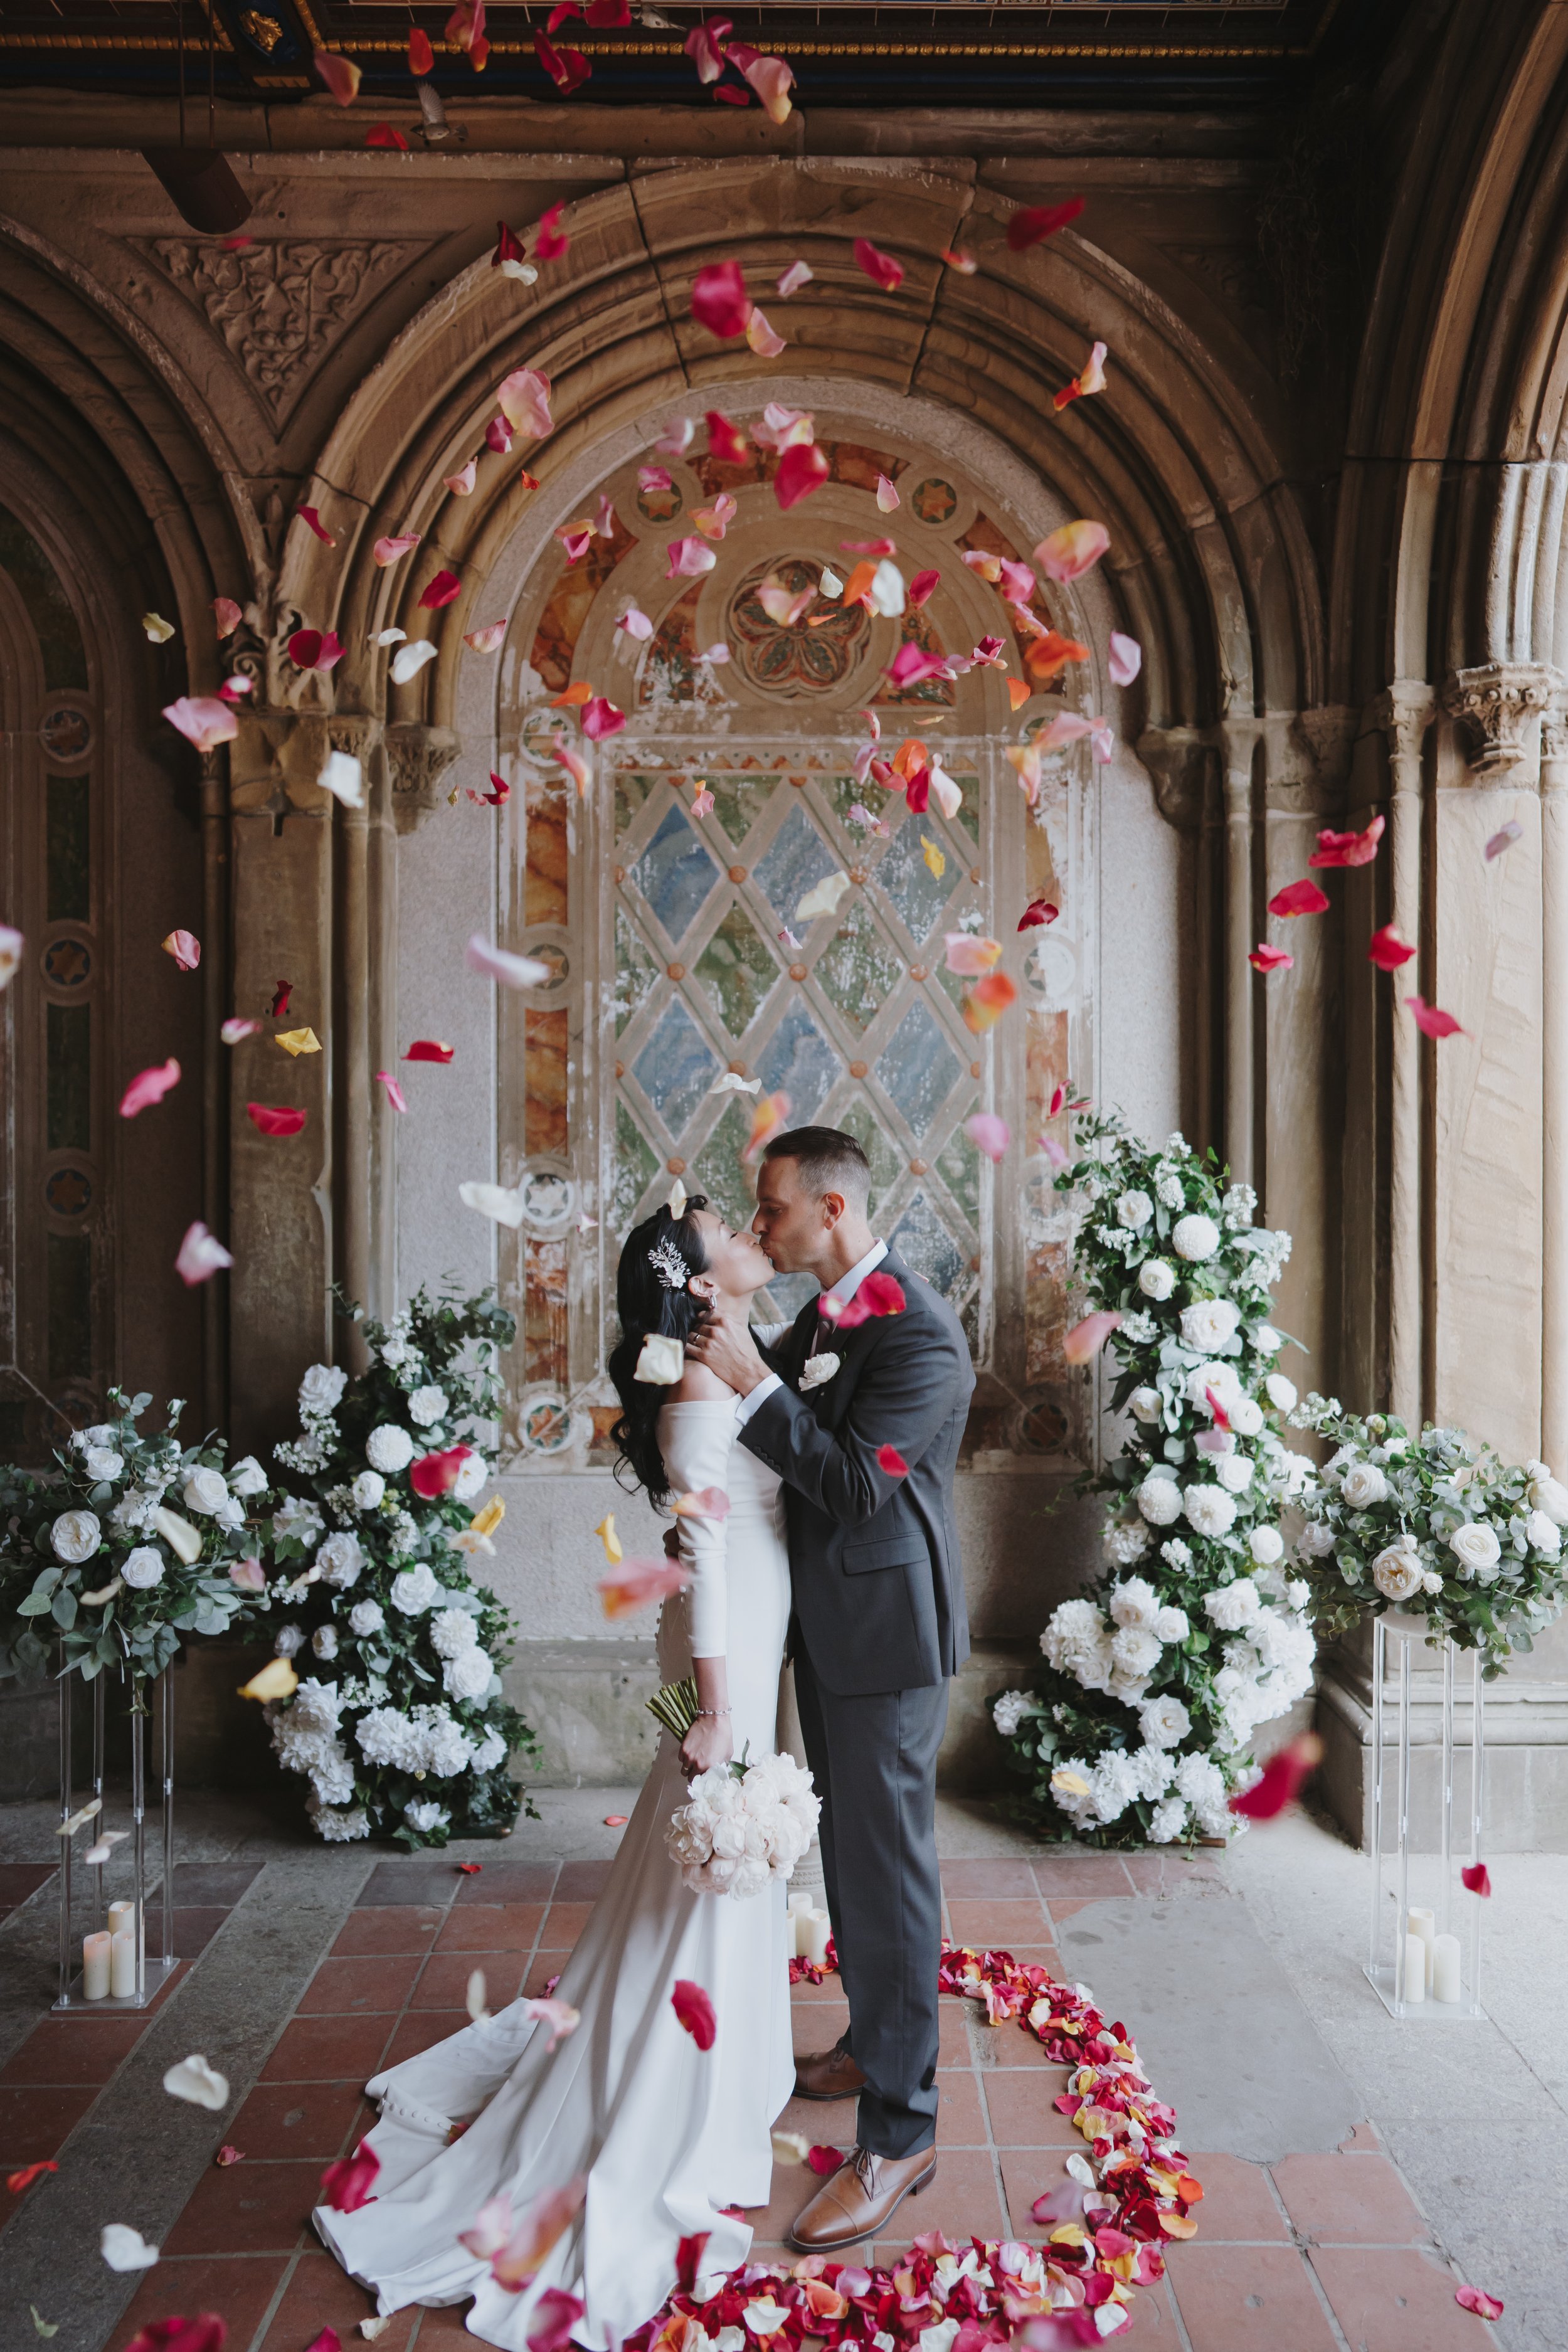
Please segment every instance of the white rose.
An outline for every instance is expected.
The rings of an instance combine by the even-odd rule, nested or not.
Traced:
[[[351,1498],[355,1507],[361,1510],[374,1509],[382,1501],[385,1492],[385,1481],[380,1474],[374,1470],[366,1470],[358,1474],[351,1485]]]
[[[1271,1405],[1281,1412],[1287,1413],[1293,1411],[1298,1402],[1298,1391],[1293,1382],[1281,1373],[1275,1372],[1268,1375],[1263,1383],[1265,1392]]]
[[[338,1634],[335,1627],[328,1622],[317,1628],[311,1638],[311,1646],[316,1656],[325,1661],[336,1656],[338,1649]]]
[[[254,1455],[247,1455],[230,1468],[227,1484],[232,1494],[247,1498],[266,1491],[268,1485],[267,1475]]]
[[[67,1511],[54,1520],[50,1529],[50,1543],[56,1557],[67,1565],[79,1565],[95,1554],[100,1540],[100,1522],[92,1511],[79,1508]]]
[[[1562,1545],[1562,1532],[1557,1523],[1545,1512],[1534,1509],[1530,1516],[1526,1525],[1526,1538],[1531,1548],[1543,1552],[1552,1559],[1559,1558]]]
[[[384,1614],[380,1603],[371,1598],[353,1605],[349,1613],[349,1626],[355,1635],[363,1637],[382,1630],[384,1624]]]
[[[1138,1286],[1142,1295],[1157,1304],[1169,1299],[1175,1286],[1176,1279],[1175,1272],[1164,1259],[1152,1258],[1144,1262],[1138,1274]]]
[[[87,1448],[84,1454],[84,1465],[89,1475],[96,1481],[111,1481],[120,1476],[124,1467],[123,1456],[112,1448],[94,1445]]]
[[[414,1440],[399,1424],[388,1423],[379,1425],[370,1433],[365,1448],[366,1458],[373,1469],[386,1474],[395,1475],[405,1468],[414,1457],[416,1447]]]
[[[992,1705],[993,1719],[998,1732],[1005,1738],[1013,1738],[1022,1722],[1037,1711],[1037,1703],[1029,1693],[1011,1689],[996,1696]]]
[[[1258,1525],[1252,1529],[1249,1538],[1249,1547],[1252,1559],[1260,1566],[1273,1565],[1282,1558],[1284,1550],[1284,1540],[1276,1528]]]
[[[1253,1347],[1260,1354],[1272,1356],[1278,1353],[1284,1345],[1284,1336],[1268,1324],[1264,1323],[1254,1327],[1250,1335]]]
[[[1264,1416],[1261,1409],[1253,1398],[1242,1394],[1226,1410],[1233,1432],[1247,1438],[1260,1433],[1264,1424]]]
[[[1365,1462],[1354,1462],[1345,1471],[1342,1484],[1342,1496],[1348,1507],[1354,1509],[1365,1509],[1384,1501],[1388,1495],[1388,1483],[1382,1470],[1375,1465]]]
[[[1190,1630],[1189,1620],[1184,1610],[1171,1603],[1160,1606],[1152,1628],[1163,1644],[1181,1643],[1187,1639]]]
[[[448,1696],[460,1700],[479,1699],[489,1688],[494,1674],[493,1663],[482,1649],[475,1647],[462,1651],[457,1657],[446,1661],[443,1667],[443,1685]]]
[[[95,1448],[110,1448],[119,1433],[113,1424],[96,1424],[72,1433],[69,1443],[74,1449],[84,1452]]]
[[[1152,1630],[1161,1606],[1154,1590],[1142,1577],[1131,1577],[1111,1587],[1108,1603],[1111,1617],[1120,1625]]]
[[[1119,1197],[1114,1205],[1115,1216],[1123,1227],[1136,1231],[1147,1223],[1153,1213],[1152,1204],[1147,1194],[1140,1190],[1131,1190]]]
[[[1151,1471],[1136,1490],[1135,1500],[1143,1517],[1153,1526],[1163,1526],[1173,1523],[1181,1515],[1182,1503],[1180,1491],[1173,1474]]]
[[[1173,1231],[1172,1243],[1178,1256],[1190,1263],[1202,1262],[1213,1256],[1219,1247],[1221,1239],[1219,1228],[1212,1218],[1201,1213],[1194,1213],[1180,1218]]]
[[[200,1514],[214,1515],[229,1499],[228,1484],[220,1472],[197,1465],[187,1474],[183,1488],[183,1499],[186,1509]]]
[[[1148,1746],[1162,1749],[1174,1748],[1187,1735],[1191,1727],[1190,1715],[1183,1701],[1168,1693],[1145,1701],[1140,1711],[1140,1727],[1143,1739]]]
[[[1242,1392],[1235,1364],[1226,1360],[1205,1361],[1194,1368],[1187,1376],[1184,1392],[1188,1402],[1213,1416],[1213,1406],[1208,1400],[1211,1390],[1228,1417],[1232,1406],[1240,1402]]]
[[[294,1656],[301,1647],[305,1638],[302,1630],[297,1624],[286,1623],[279,1628],[275,1640],[274,1650],[277,1656],[287,1658]]]
[[[424,1612],[437,1601],[443,1590],[427,1563],[419,1561],[412,1568],[401,1572],[393,1579],[390,1593],[391,1603],[403,1613],[411,1615]]]
[[[1233,1496],[1244,1493],[1251,1485],[1254,1474],[1254,1465],[1250,1457],[1239,1453],[1231,1453],[1216,1461],[1215,1474],[1221,1486]]]
[[[1215,1627],[1224,1632],[1237,1632],[1257,1621],[1260,1612],[1260,1598],[1258,1587],[1250,1578],[1243,1577],[1205,1594],[1204,1609]]]
[[[316,1554],[313,1565],[327,1583],[340,1590],[351,1587],[358,1579],[364,1566],[364,1555],[357,1537],[345,1531],[333,1534],[321,1544]]]
[[[126,1585],[136,1590],[149,1589],[161,1582],[164,1570],[164,1560],[160,1552],[152,1546],[138,1546],[129,1553],[120,1573]]]
[[[492,1729],[488,1731],[474,1749],[472,1759],[472,1769],[480,1773],[487,1772],[504,1760],[508,1753],[506,1739],[500,1733]]]
[[[1459,1526],[1448,1538],[1449,1546],[1465,1569],[1473,1573],[1494,1567],[1500,1558],[1500,1545],[1495,1530],[1487,1522],[1477,1522]]]
[[[1418,1553],[1412,1540],[1405,1537],[1378,1553],[1372,1563],[1371,1571],[1375,1587],[1385,1598],[1397,1602],[1407,1599],[1423,1587],[1424,1576]],[[1462,1528],[1460,1534],[1473,1531]]]
[[[318,1363],[309,1368],[300,1383],[299,1393],[299,1409],[302,1419],[322,1417],[333,1411],[342,1395],[346,1385],[346,1371],[342,1368]]]
[[[411,1419],[417,1427],[426,1428],[440,1423],[446,1412],[447,1401],[444,1391],[437,1385],[426,1384],[414,1391],[408,1397],[407,1409]]]
[[[1163,1409],[1162,1400],[1158,1390],[1145,1386],[1134,1390],[1128,1401],[1130,1409],[1137,1421],[1145,1425],[1155,1423],[1160,1420]]]
[[[1184,1344],[1206,1355],[1216,1354],[1224,1350],[1235,1337],[1240,1323],[1240,1311],[1230,1300],[1206,1299],[1194,1302],[1182,1310],[1180,1321],[1181,1334]]]
[[[1335,1529],[1322,1521],[1310,1521],[1304,1528],[1298,1543],[1298,1552],[1309,1559],[1323,1559],[1333,1550],[1337,1538]]]
[[[1229,1494],[1214,1485],[1194,1485],[1184,1489],[1182,1502],[1187,1519],[1198,1534],[1212,1538],[1226,1535],[1235,1522],[1237,1507]]]
[[[462,1463],[450,1492],[456,1501],[465,1504],[476,1498],[485,1485],[489,1475],[489,1466],[481,1454],[473,1451]]]
[[[1544,1465],[1533,1465],[1539,1474],[1532,1477],[1528,1492],[1530,1501],[1534,1508],[1542,1512],[1559,1527],[1568,1527],[1568,1490],[1554,1478]]]

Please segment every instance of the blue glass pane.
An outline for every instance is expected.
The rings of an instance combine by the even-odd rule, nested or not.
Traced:
[[[632,869],[631,879],[672,940],[679,940],[702,906],[719,873],[680,808],[671,808]]]
[[[965,1265],[963,1254],[938,1218],[922,1192],[913,1198],[889,1237],[890,1245],[903,1256],[908,1264],[944,1295],[952,1290]]]
[[[838,1075],[838,1059],[803,1005],[795,1004],[786,1013],[763,1051],[758,1067],[766,1092],[783,1092],[789,1098],[791,1125],[810,1124]]]
[[[964,872],[951,846],[923,815],[917,814],[906,820],[875,869],[874,883],[889,897],[916,944],[924,943]],[[922,834],[936,844],[945,858],[945,873],[938,879],[925,863]]]
[[[838,863],[803,810],[797,803],[757,866],[754,877],[780,922],[800,931],[795,910],[802,897],[828,875],[839,869]]]
[[[670,1003],[633,1067],[637,1078],[659,1112],[670,1135],[677,1138],[707,1092],[718,1071],[718,1063],[679,996]]]
[[[935,1112],[946,1097],[961,1071],[961,1063],[923,1002],[917,1000],[908,1012],[875,1066],[878,1078],[908,1123],[917,1139],[923,1135]]]

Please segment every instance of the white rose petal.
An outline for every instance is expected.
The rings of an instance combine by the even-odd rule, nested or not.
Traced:
[[[1532,1477],[1529,1491],[1529,1498],[1533,1507],[1542,1512],[1560,1528],[1568,1527],[1568,1490],[1553,1477],[1544,1465],[1533,1465],[1538,1474]]]
[[[225,2076],[210,2066],[205,2055],[193,2054],[171,2067],[163,2076],[163,2086],[167,2093],[186,2102],[216,2112],[226,2104],[229,2094],[228,2082]]]
[[[164,1507],[159,1507],[150,1514],[152,1528],[163,1537],[184,1564],[192,1566],[200,1556],[203,1540],[201,1534],[187,1519]]]
[[[100,2250],[103,2259],[110,2268],[119,2273],[149,2269],[160,2260],[160,2249],[148,2244],[137,2231],[126,2224],[110,2222],[102,2226],[100,2236]]]
[[[1554,1560],[1560,1556],[1563,1538],[1561,1528],[1548,1514],[1540,1510],[1533,1510],[1526,1522],[1526,1538],[1531,1548],[1543,1552]]]
[[[1298,1402],[1298,1391],[1294,1383],[1282,1374],[1275,1372],[1268,1375],[1263,1383],[1265,1392],[1269,1402],[1278,1411],[1288,1413],[1294,1409]]]
[[[675,1385],[682,1379],[684,1369],[684,1345],[679,1338],[649,1332],[644,1337],[634,1375],[635,1380],[654,1385]]]

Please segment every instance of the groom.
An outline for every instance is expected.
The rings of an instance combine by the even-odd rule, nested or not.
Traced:
[[[870,1231],[870,1166],[858,1141],[838,1129],[805,1127],[776,1137],[763,1154],[753,1228],[778,1272],[813,1274],[823,1289],[763,1359],[747,1329],[713,1321],[686,1347],[740,1394],[739,1438],[785,1482],[794,1607],[791,1643],[804,1742],[822,1802],[820,1834],[828,1903],[851,2021],[835,2049],[797,2061],[797,2095],[825,2101],[860,2095],[854,2158],[826,2182],[795,2223],[795,2245],[819,2253],[880,2233],[896,2205],[934,2175],[941,1900],[934,1832],[934,1776],[952,1676],[969,1654],[952,1477],[975,1380],[962,1327],[947,1302]],[[877,1311],[845,1329],[834,1318],[874,1272]]]

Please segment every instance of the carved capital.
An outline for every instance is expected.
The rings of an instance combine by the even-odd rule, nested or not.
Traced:
[[[1541,720],[1563,685],[1560,674],[1548,664],[1496,662],[1453,672],[1444,690],[1444,702],[1467,744],[1470,771],[1475,777],[1506,777],[1532,760],[1538,749]]]
[[[1561,701],[1552,703],[1542,715],[1541,735],[1542,778],[1543,789],[1547,782],[1546,770],[1550,767],[1556,772],[1550,781],[1554,788],[1568,781],[1563,772],[1568,767],[1568,710]]]
[[[1359,714],[1346,706],[1333,705],[1304,709],[1296,715],[1295,727],[1311,759],[1318,793],[1337,794],[1348,773],[1351,751],[1359,729]]]
[[[1205,782],[1214,758],[1212,746],[1201,730],[1179,728],[1148,730],[1137,741],[1137,754],[1153,780],[1156,801],[1163,817],[1179,831],[1197,830],[1203,820]]]
[[[451,729],[409,721],[388,726],[384,738],[392,787],[395,824],[399,835],[412,833],[440,805],[442,779],[461,751],[461,740]]]
[[[1384,731],[1388,736],[1390,754],[1397,771],[1400,763],[1413,761],[1419,763],[1424,738],[1436,714],[1437,705],[1433,688],[1424,680],[1396,679],[1367,707],[1366,719],[1368,726]]]

